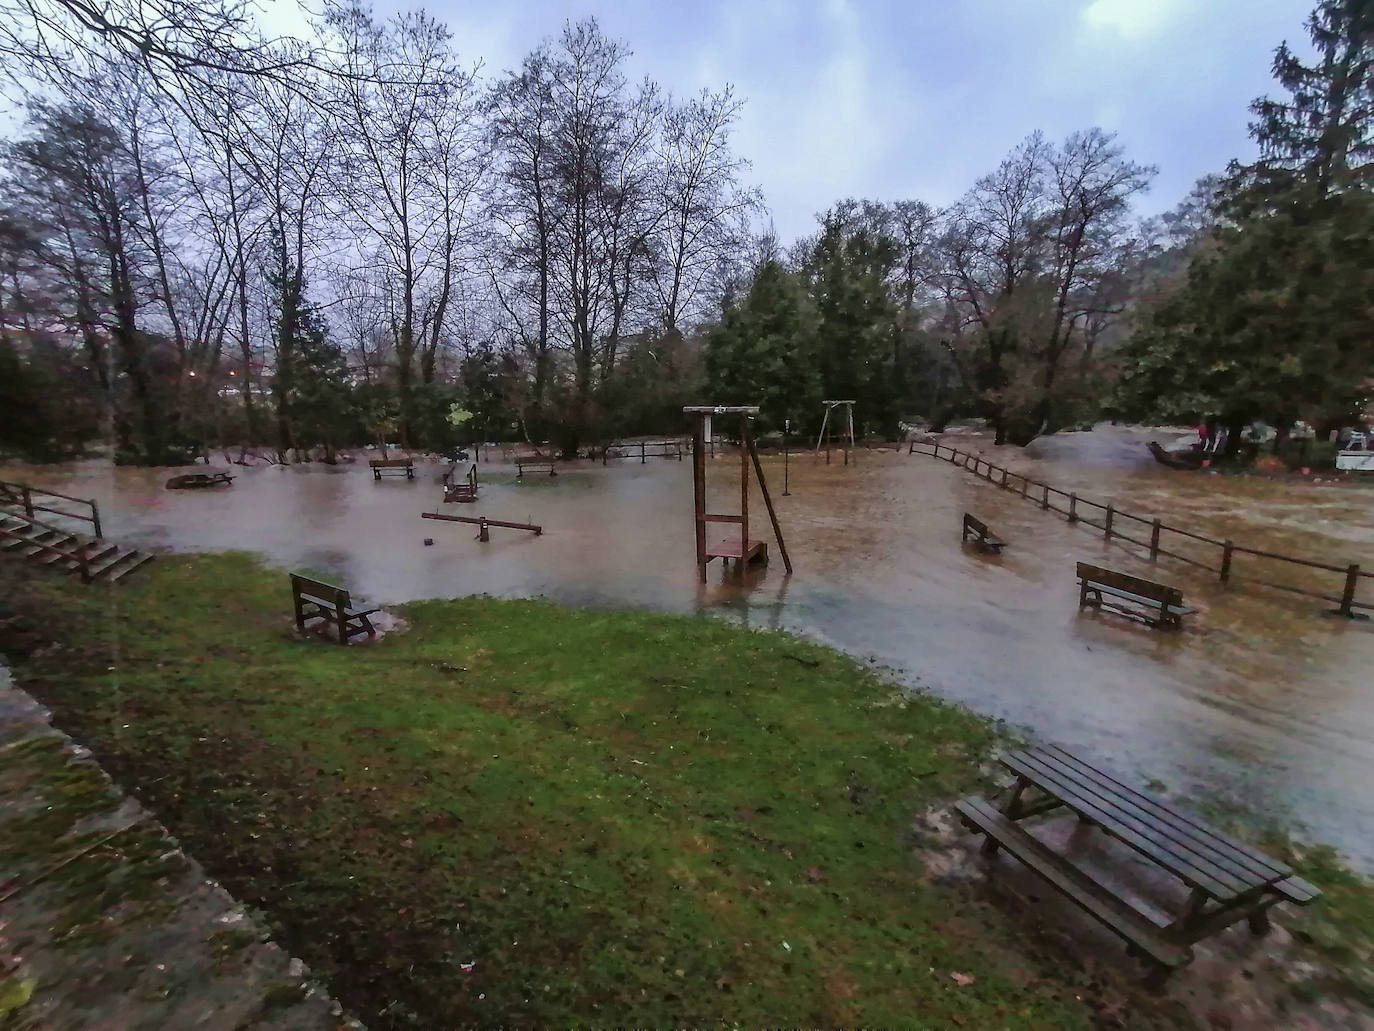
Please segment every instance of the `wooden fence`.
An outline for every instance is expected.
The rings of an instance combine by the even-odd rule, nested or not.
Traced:
[[[1159,518],[1147,518],[1118,509],[1114,505],[1079,496],[989,462],[978,455],[942,444],[912,441],[908,453],[920,453],[958,465],[993,484],[1033,502],[1042,509],[1064,515],[1070,523],[1080,523],[1103,531],[1106,541],[1121,540],[1145,550],[1151,562],[1163,556],[1215,573],[1222,582],[1232,582],[1234,556],[1249,556],[1342,576],[1342,589],[1339,595],[1247,576],[1245,582],[1335,603],[1335,613],[1352,618],[1369,618],[1356,610],[1374,610],[1373,604],[1356,599],[1361,579],[1374,578],[1374,571],[1362,571],[1359,563],[1333,564],[1256,549],[1162,523]],[[1166,533],[1219,551],[1214,562],[1181,553]],[[1123,522],[1138,528],[1139,537],[1122,531]]]

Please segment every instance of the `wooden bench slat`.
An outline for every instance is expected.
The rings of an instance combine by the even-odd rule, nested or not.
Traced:
[[[1292,877],[1293,871],[1284,863],[1244,842],[1216,829],[1194,814],[1174,807],[1157,797],[1125,783],[1116,775],[1092,766],[1058,745],[1047,745],[1039,751],[1051,753],[1060,759],[1091,772],[1097,778],[1112,785],[1115,790],[1141,808],[1166,818],[1176,826],[1187,827],[1204,836],[1211,847],[1225,851],[1229,857],[1253,870],[1257,876],[1280,877]]]
[[[1292,876],[1281,881],[1274,885],[1274,890],[1286,900],[1299,905],[1307,905],[1319,898],[1322,894],[1319,888],[1296,876]]]
[[[1187,964],[1192,958],[1191,948],[1168,941],[1160,927],[1129,904],[1117,897],[1004,815],[985,799],[974,797],[956,803],[956,810],[967,824],[990,837],[1015,858],[1099,922],[1159,964],[1171,968]]]
[[[1133,849],[1168,869],[1193,887],[1199,887],[1215,898],[1231,899],[1258,887],[1256,881],[1219,866],[1207,857],[1197,855],[1171,838],[1164,829],[1138,814],[1131,813],[1110,797],[1094,792],[1091,786],[1080,784],[1069,774],[1050,768],[1036,760],[1017,755],[1005,757],[1003,761],[1014,772],[1028,776],[1032,781],[1045,784],[1064,803]]]

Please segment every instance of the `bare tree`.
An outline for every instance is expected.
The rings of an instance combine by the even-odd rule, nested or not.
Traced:
[[[718,302],[729,260],[738,256],[747,244],[751,217],[763,208],[761,192],[747,188],[740,182],[750,165],[730,150],[730,136],[743,105],[730,85],[718,93],[704,90],[680,104],[670,104],[664,114],[660,153],[662,165],[662,212],[654,237],[656,259],[651,274],[664,328],[678,332],[684,319],[699,318],[706,304]]]
[[[459,68],[451,50],[449,30],[423,13],[402,15],[385,24],[377,24],[369,13],[357,6],[332,12],[328,23],[338,42],[342,75],[335,80],[333,131],[341,153],[335,167],[334,195],[357,229],[362,247],[386,273],[385,281],[396,295],[392,321],[403,437],[408,437],[413,414],[412,391],[418,373],[421,383],[432,374],[458,266],[466,207],[480,174],[477,127],[473,121],[473,75]]]

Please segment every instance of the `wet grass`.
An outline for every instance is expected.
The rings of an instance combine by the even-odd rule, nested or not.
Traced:
[[[991,724],[930,699],[908,696],[839,654],[786,635],[745,631],[707,619],[570,609],[537,602],[470,599],[400,606],[411,631],[348,650],[293,634],[285,577],[239,555],[162,558],[125,585],[90,587],[0,566],[1,642],[25,685],[240,898],[266,915],[277,936],[373,1028],[485,1025],[869,1025],[1075,1028],[1094,1024],[1091,986],[1056,954],[1040,951],[1011,913],[925,874],[917,816],[983,784],[978,765],[996,740]],[[1355,878],[1351,905],[1374,925],[1367,889]]]

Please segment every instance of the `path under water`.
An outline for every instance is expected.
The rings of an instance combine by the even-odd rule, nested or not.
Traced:
[[[1374,871],[1374,793],[1366,789],[1374,763],[1374,625],[1325,616],[1323,603],[1239,583],[1223,588],[1211,574],[1166,560],[1158,564],[949,464],[903,451],[861,451],[851,466],[792,455],[789,497],[782,497],[782,458],[763,459],[796,572],[786,578],[779,559],[740,590],[712,563],[710,585],[698,585],[694,568],[690,461],[655,459],[575,464],[516,483],[513,466],[483,462],[479,503],[441,506],[440,464],[419,465],[416,480],[373,480],[365,465],[240,469],[232,489],[200,492],[163,490],[169,472],[94,465],[12,469],[0,475],[99,500],[107,536],[129,545],[185,551],[247,550],[284,569],[310,568],[379,603],[483,593],[504,597],[544,597],[568,604],[712,613],[744,624],[797,631],[889,669],[900,679],[1074,749],[1199,804],[1223,805],[1338,847],[1359,867]],[[1178,472],[1156,465],[1145,450],[1146,431],[1102,428],[1040,440],[1029,449],[995,448],[977,434],[946,438],[1036,478],[1168,523],[1282,553],[1374,568],[1374,491],[1357,487]],[[1200,610],[1181,633],[1158,632],[1110,615],[1079,614],[1073,564],[1080,559],[1175,583]],[[542,524],[543,536],[494,528],[488,544],[477,543],[475,526],[420,519],[435,510]],[[999,558],[960,548],[960,516],[969,509],[1010,543]],[[713,510],[737,510],[738,459],[718,456],[710,465]],[[754,497],[755,536],[770,538],[761,499]],[[1320,581],[1292,581],[1338,592],[1330,574]],[[1253,569],[1238,555],[1234,572],[1240,582]]]

